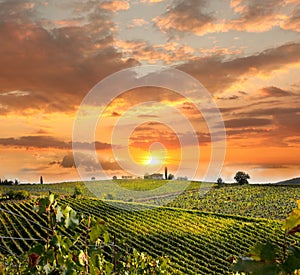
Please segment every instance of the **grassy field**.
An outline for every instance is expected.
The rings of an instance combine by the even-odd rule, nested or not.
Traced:
[[[60,204],[67,204],[81,213],[90,214],[100,217],[105,221],[111,236],[115,234],[121,251],[127,247],[146,252],[153,256],[167,255],[171,258],[173,267],[185,274],[229,274],[231,266],[230,260],[232,256],[246,255],[250,248],[258,242],[263,242],[270,240],[278,246],[282,246],[284,233],[279,220],[284,218],[294,208],[296,199],[300,197],[300,188],[291,186],[265,186],[259,185],[227,186],[219,188],[205,184],[192,183],[186,192],[174,198],[170,195],[172,190],[165,188],[165,196],[160,196],[156,198],[141,198],[152,204],[164,204],[166,199],[169,205],[152,209],[149,205],[132,202],[123,202],[119,200],[111,200],[106,203],[101,200],[85,196],[80,198],[73,198],[68,195],[73,194],[75,186],[82,186],[85,195],[90,195],[89,189],[82,183],[73,183],[15,186],[2,188],[2,192],[12,189],[25,189],[37,195],[52,191],[65,195],[60,199]],[[33,211],[33,201],[4,201],[0,203],[0,235],[7,238],[0,238],[0,253],[19,255],[30,248],[35,241],[45,242],[46,232],[46,220]],[[134,180],[132,181],[116,181],[119,185],[136,190],[149,190],[156,186],[161,186],[165,181],[150,181]],[[74,232],[67,230],[63,233],[72,238]],[[299,237],[294,237],[288,242],[300,241]],[[202,185],[202,196],[197,190]],[[96,186],[100,182],[93,182]],[[169,202],[170,197],[175,200]]]

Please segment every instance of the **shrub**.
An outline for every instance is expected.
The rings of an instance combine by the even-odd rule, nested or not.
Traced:
[[[30,193],[29,195],[28,191],[22,190],[17,191],[11,190],[9,191],[5,194],[5,195],[7,199],[10,199],[21,200],[30,198]]]
[[[78,197],[79,196],[83,195],[83,188],[80,186],[76,186],[74,190],[74,192],[72,196],[74,198]]]

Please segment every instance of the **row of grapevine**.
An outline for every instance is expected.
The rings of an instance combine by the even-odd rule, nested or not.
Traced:
[[[269,239],[280,246],[282,245],[282,230],[279,222],[263,219],[239,218],[179,209],[164,208],[148,209],[141,211],[130,211],[116,207],[121,205],[120,201],[114,205],[105,203],[99,200],[86,198],[76,199],[68,197],[61,199],[60,204],[68,204],[80,213],[91,214],[100,217],[105,221],[111,234],[116,235],[120,248],[117,248],[123,252],[126,246],[145,252],[155,257],[163,255],[167,255],[171,258],[172,266],[186,274],[225,274],[229,272],[231,267],[230,258],[234,256],[245,255],[253,244]],[[1,239],[0,246],[2,254],[9,253],[20,254],[33,244],[33,239],[44,240],[46,235],[46,220],[33,211],[33,204],[28,202],[1,203],[0,208],[6,211],[0,211],[0,236],[12,237],[7,239]],[[62,232],[72,239],[75,233],[68,229]],[[128,204],[131,208],[142,207],[132,204]],[[84,231],[84,228],[79,228],[78,231]],[[123,241],[127,244],[122,245]]]
[[[232,186],[228,185],[220,188],[212,188],[203,196],[199,196],[199,191],[186,192],[181,195],[176,197],[173,201],[169,202],[168,206],[187,209],[195,209],[203,211],[224,214],[228,214],[275,219],[285,219],[286,215],[296,207],[296,200],[300,198],[300,189],[296,186],[274,186],[270,185],[262,186],[254,185]],[[159,198],[151,201],[153,202],[151,203],[160,205],[164,203],[163,199]]]

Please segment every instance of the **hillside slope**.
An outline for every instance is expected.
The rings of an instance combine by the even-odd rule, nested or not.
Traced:
[[[283,181],[277,182],[276,184],[292,185],[296,184],[300,184],[300,177],[296,177],[298,178],[295,178]]]
[[[83,213],[99,216],[106,222],[109,232],[116,235],[117,242],[122,248],[122,239],[129,248],[135,248],[139,251],[144,251],[153,256],[168,255],[171,259],[173,266],[184,274],[228,274],[231,266],[230,260],[231,256],[245,255],[254,244],[269,239],[281,246],[283,233],[279,222],[263,219],[259,219],[210,214],[197,211],[166,208],[159,208],[142,211],[132,211],[121,209],[112,205],[106,204],[99,200],[85,198],[81,199],[66,198],[60,203],[68,204],[76,210]],[[17,238],[29,238],[24,240],[14,239],[0,239],[0,250],[3,254],[9,252],[19,254],[29,249],[34,241],[28,240],[34,238],[45,240],[45,230],[40,225],[46,226],[46,222],[32,210],[32,204],[27,202],[0,203],[1,210],[11,211],[17,215],[0,210],[0,236],[9,236]],[[71,239],[75,232],[65,232]]]

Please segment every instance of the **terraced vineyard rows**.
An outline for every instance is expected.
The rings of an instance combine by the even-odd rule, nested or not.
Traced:
[[[127,245],[140,251],[144,251],[153,256],[167,255],[171,258],[173,266],[185,274],[227,274],[230,270],[230,256],[245,255],[255,243],[269,239],[282,246],[282,232],[280,223],[269,220],[225,216],[202,213],[198,211],[190,211],[168,208],[150,209],[143,211],[130,211],[106,204],[99,200],[85,198],[81,199],[66,198],[61,200],[61,204],[68,204],[77,211],[101,217],[107,224],[110,233],[116,235],[118,242],[125,240]],[[46,239],[46,221],[34,212],[29,202],[0,203],[0,235],[24,239],[0,239],[0,250],[2,254],[13,253],[20,254],[28,249],[36,239]],[[74,234],[68,230],[64,232],[71,238]],[[14,216],[11,212],[18,214]]]
[[[296,206],[296,200],[300,198],[300,190],[299,186],[285,186],[263,185],[254,185],[232,186],[228,185],[221,188],[212,188],[203,196],[199,196],[199,192],[188,192],[176,197],[173,201],[168,203],[168,206],[189,209],[196,209],[201,211],[225,214],[230,214],[244,216],[257,217],[275,219],[285,219],[287,214],[293,210]],[[152,200],[152,203],[160,205],[163,204],[162,199]]]

